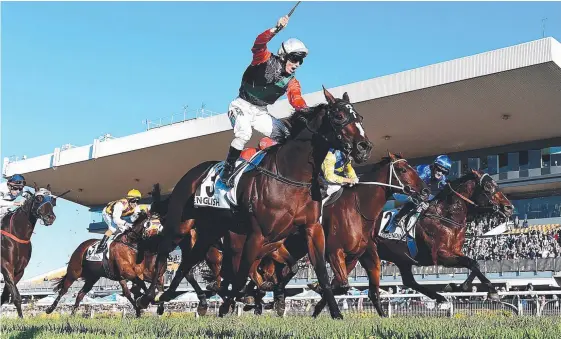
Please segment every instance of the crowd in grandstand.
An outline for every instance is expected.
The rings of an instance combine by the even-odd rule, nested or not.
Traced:
[[[520,259],[551,258],[561,257],[561,228],[559,228],[545,233],[534,230],[527,233],[517,234],[508,234],[481,238],[475,237],[466,239],[464,247],[464,254],[477,260],[497,260]]]

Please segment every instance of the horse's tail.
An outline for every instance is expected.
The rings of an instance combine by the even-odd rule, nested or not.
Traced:
[[[68,275],[68,273],[66,273],[63,277],[57,278],[56,277],[55,282],[53,286],[53,290],[54,292],[58,292],[61,290]]]
[[[166,221],[164,224],[164,234],[167,229],[173,233],[175,231],[174,228],[179,226],[185,209],[189,201],[193,199],[196,190],[202,181],[206,176],[208,172],[218,161],[207,161],[196,166],[190,170],[182,177],[174,188],[172,193],[169,198],[169,203],[167,203],[167,210]]]

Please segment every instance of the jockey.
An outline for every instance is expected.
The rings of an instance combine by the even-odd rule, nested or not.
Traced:
[[[240,158],[244,159],[244,160],[248,161],[259,151],[268,148],[277,144],[277,142],[268,137],[263,137],[260,141],[258,147],[259,148],[245,148],[241,153]]]
[[[355,184],[359,182],[358,178],[355,171],[352,166],[351,161],[340,150],[330,149],[327,154],[322,164],[322,180],[327,186],[327,197],[322,200],[322,209],[324,203],[328,200],[331,195],[336,192],[345,184],[352,187]]]
[[[0,218],[4,216],[12,207],[18,207],[23,205],[23,201],[20,201],[20,199],[16,199],[22,196],[23,189],[26,184],[25,178],[21,174],[16,174],[9,178],[7,182],[0,183]]]
[[[447,155],[439,155],[431,165],[421,165],[417,166],[416,170],[420,177],[429,187],[431,191],[430,200],[447,184],[446,175],[448,175],[451,168],[452,163],[450,159]],[[403,220],[405,225],[407,225],[409,219],[416,211],[416,205],[412,202],[408,201],[401,209],[394,219],[394,223],[397,224]],[[429,208],[426,203],[423,209]]]
[[[289,18],[286,16],[279,19],[276,27],[267,30],[257,36],[252,49],[253,57],[252,61],[243,74],[238,97],[229,104],[228,116],[234,129],[234,139],[231,143],[227,157],[219,181],[229,187],[233,184],[230,179],[233,173],[235,163],[244,147],[251,137],[253,129],[268,137],[281,141],[285,140],[289,134],[287,127],[279,120],[268,114],[267,105],[273,104],[286,93],[289,103],[296,109],[302,109],[307,107],[306,103],[302,97],[300,85],[294,76],[295,71],[302,65],[304,59],[308,54],[308,49],[300,40],[293,38],[289,39],[282,43],[276,55],[271,53],[267,48],[267,43],[283,28],[287,25]]]
[[[131,226],[133,225],[122,218],[129,217],[130,221],[134,222],[141,210],[138,204],[142,196],[139,190],[133,189],[127,193],[127,197],[125,198],[110,202],[103,210],[102,213],[103,219],[108,226],[108,229],[105,233],[97,249],[96,253],[102,253],[106,248],[108,238],[115,233],[117,235],[123,232]]]

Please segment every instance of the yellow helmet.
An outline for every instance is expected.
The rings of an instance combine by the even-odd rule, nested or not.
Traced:
[[[142,198],[142,196],[139,190],[133,189],[127,193],[127,199],[135,198],[140,199]]]

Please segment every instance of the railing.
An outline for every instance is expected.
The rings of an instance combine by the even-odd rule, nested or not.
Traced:
[[[189,110],[186,105],[182,113],[176,113],[154,120],[144,120],[143,122],[146,126],[146,130],[148,130],[165,126],[183,122],[198,119],[219,115],[225,113],[218,113],[204,108],[204,105],[202,108],[195,110]]]
[[[561,291],[532,291],[530,292],[499,292],[499,301],[491,301],[487,299],[487,294],[483,292],[467,293],[441,293],[448,301],[440,304],[420,294],[381,294],[381,300],[382,308],[389,317],[450,317],[484,315],[517,316],[561,316]],[[373,315],[377,314],[373,304],[366,295],[335,296],[340,309],[344,313],[353,314]],[[294,296],[286,298],[286,307],[284,315],[297,316],[310,316],[321,297],[302,297]],[[135,313],[129,302],[120,303],[112,302],[94,301],[96,302],[85,303],[81,310],[84,314],[88,314],[93,317],[95,312],[106,311],[121,312],[122,316]],[[173,300],[165,305],[166,312],[196,312],[198,301],[186,302]],[[35,305],[31,303],[23,304],[24,312],[36,315],[42,313],[49,305]],[[209,304],[208,315],[216,314],[221,303],[221,299],[216,300],[210,299]],[[4,305],[2,309],[2,316],[16,316],[14,305]],[[68,313],[74,301],[68,301],[59,305],[58,311],[62,313]],[[264,313],[272,312],[271,307],[272,298],[268,297],[262,299],[265,305]],[[237,303],[235,313],[239,316],[254,312],[243,312],[244,303]],[[155,312],[155,307],[151,306],[147,312]]]

